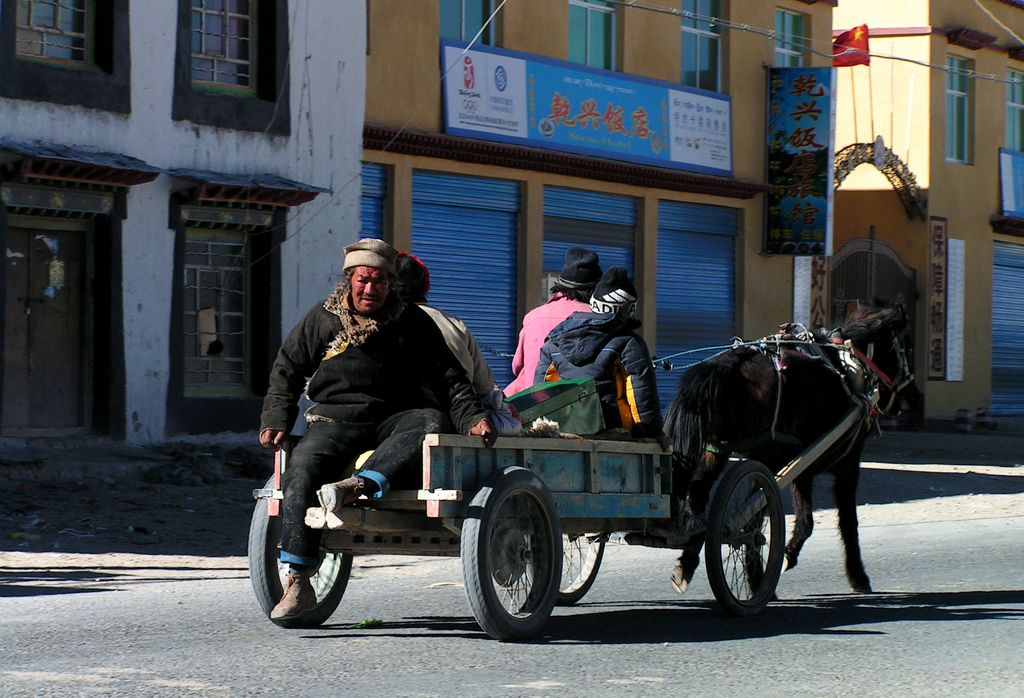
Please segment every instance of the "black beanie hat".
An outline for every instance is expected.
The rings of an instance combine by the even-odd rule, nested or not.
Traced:
[[[609,269],[600,280],[596,286],[590,302],[591,309],[594,313],[603,314],[618,314],[624,311],[628,317],[636,317],[637,293],[634,285],[629,278],[628,272],[624,267],[614,266]]]
[[[565,254],[565,262],[556,281],[560,285],[570,289],[586,289],[594,286],[601,277],[602,272],[597,254],[590,250],[580,247],[572,247]]]

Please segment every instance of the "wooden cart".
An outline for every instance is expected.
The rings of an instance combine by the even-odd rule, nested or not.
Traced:
[[[346,589],[354,554],[388,554],[460,556],[469,606],[482,629],[498,641],[524,638],[540,633],[556,604],[573,604],[587,593],[599,569],[608,535],[623,532],[631,544],[678,548],[684,543],[673,501],[671,455],[653,442],[517,438],[499,438],[493,449],[486,449],[479,438],[454,435],[428,435],[423,446],[423,486],[421,490],[391,491],[380,500],[363,499],[342,510],[341,520],[311,508],[306,522],[324,529],[321,566],[313,581],[319,603],[300,617],[275,623],[289,627],[314,627],[326,621],[338,606]],[[765,465],[752,461],[734,461],[718,481],[709,505],[704,559],[713,592],[724,609],[739,616],[759,613],[774,595],[783,563],[784,517],[776,481]],[[268,615],[282,594],[282,573],[278,561],[280,474],[287,465],[287,448],[276,458],[274,478],[254,494],[258,500],[250,528],[249,561],[252,582],[260,607]]]

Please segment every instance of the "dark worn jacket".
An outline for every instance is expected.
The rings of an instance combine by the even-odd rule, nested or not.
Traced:
[[[535,382],[588,378],[594,378],[602,406],[607,427],[624,427],[635,436],[656,436],[662,433],[663,425],[654,369],[646,343],[633,330],[641,324],[635,319],[609,314],[576,312],[552,330],[542,348],[535,375]]]
[[[358,322],[346,303],[347,287],[340,286],[324,303],[311,309],[284,341],[272,368],[261,416],[261,430],[269,428],[289,431],[299,411],[296,402],[310,376],[306,394],[316,404],[307,411],[307,420],[377,424],[397,412],[418,408],[435,408],[448,415],[460,433],[467,433],[485,414],[462,367],[448,348],[440,331],[432,319],[414,304],[403,304],[393,292],[370,322]]]

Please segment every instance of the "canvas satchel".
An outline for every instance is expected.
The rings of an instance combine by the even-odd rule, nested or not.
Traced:
[[[559,423],[560,432],[581,435],[588,435],[600,432],[606,428],[601,405],[594,380],[589,378],[539,383],[532,386],[507,398],[506,401],[515,407],[524,426],[528,426],[533,420],[543,417]]]

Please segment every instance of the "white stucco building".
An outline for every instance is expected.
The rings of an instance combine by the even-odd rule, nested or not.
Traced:
[[[255,430],[268,370],[282,336],[338,280],[343,246],[355,239],[359,228],[359,178],[365,86],[365,3],[328,0],[65,1],[59,4],[0,2],[0,239],[3,243],[0,437],[98,433],[138,443],[157,442],[179,434]]]

